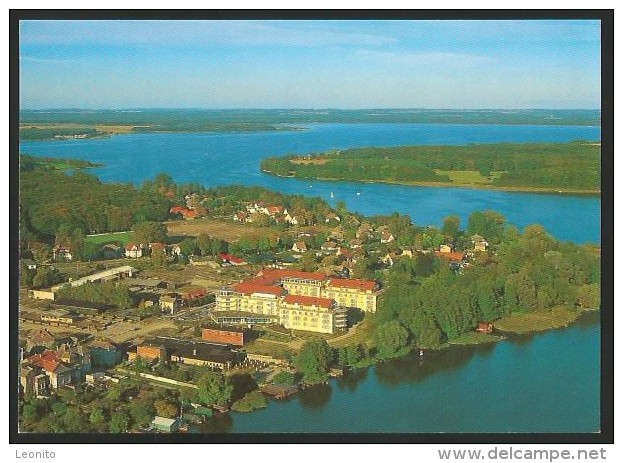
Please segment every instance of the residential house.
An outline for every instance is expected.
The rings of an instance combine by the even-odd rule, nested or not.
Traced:
[[[72,261],[73,256],[70,248],[59,244],[53,248],[53,260],[58,261]]]
[[[249,214],[247,212],[239,211],[235,213],[233,217],[233,220],[239,222],[244,223],[248,222],[249,218]]]
[[[306,252],[308,249],[306,243],[303,241],[298,241],[294,243],[291,249],[295,252],[302,253]]]
[[[388,228],[384,228],[380,230],[380,242],[384,244],[385,244],[389,243],[395,240],[395,238]]]
[[[301,221],[301,220],[295,216],[288,214],[290,213],[285,213],[284,216],[284,221],[292,225],[297,225],[302,222]]]
[[[110,368],[120,363],[123,358],[123,352],[115,345],[105,340],[96,340],[89,343],[91,363],[92,367],[99,368]]]
[[[151,423],[153,429],[157,431],[169,433],[174,432],[178,432],[180,428],[180,423],[178,419],[172,419],[159,416],[155,416]]]
[[[247,263],[244,259],[237,257],[227,253],[219,253],[218,255],[221,259],[224,264],[233,265],[235,266],[246,265]]]
[[[476,234],[472,235],[470,239],[474,246],[474,251],[479,251],[483,252],[488,250],[489,244],[483,236]]]
[[[176,256],[176,257],[182,254],[182,250],[180,246],[178,244],[174,244],[170,246],[170,253],[172,256]]]
[[[101,249],[103,259],[116,259],[122,257],[124,254],[124,249],[121,247],[111,243],[104,245]]]
[[[143,256],[143,244],[129,243],[125,246],[125,256],[129,258],[139,258]]]
[[[43,369],[35,365],[23,364],[20,370],[20,379],[21,393],[25,396],[30,396],[34,395],[35,397],[40,398],[48,396],[50,392],[50,378],[48,377]]]
[[[73,376],[73,368],[60,360],[55,351],[46,350],[40,354],[33,355],[24,361],[29,365],[42,369],[49,378],[51,387],[55,389],[66,385],[71,384]]]
[[[185,220],[193,220],[196,218],[200,217],[201,215],[199,211],[192,209],[194,210],[186,210],[181,212],[182,216]]]
[[[40,329],[30,333],[26,341],[26,349],[29,351],[36,347],[44,347],[49,349],[53,348],[56,342],[56,338],[51,332],[46,329]]]
[[[160,307],[163,311],[168,311],[172,314],[180,307],[182,302],[176,293],[168,293],[160,297],[158,302]]]
[[[450,246],[446,244],[443,244],[439,246],[439,252],[445,253],[449,253],[453,251],[453,250]]]
[[[69,343],[67,344],[62,344],[56,351],[57,358],[66,365],[70,366],[72,370],[72,382],[78,383],[84,380],[86,374],[91,371],[91,363],[90,350],[84,345],[74,345]]]

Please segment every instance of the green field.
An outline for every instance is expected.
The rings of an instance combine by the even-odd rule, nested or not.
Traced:
[[[115,242],[116,243],[120,242],[124,245],[131,241],[133,237],[134,233],[131,231],[127,231],[125,232],[113,232],[105,234],[97,235],[92,235],[86,236],[85,241],[86,242],[94,244],[100,244],[102,245]]]
[[[521,334],[538,331],[543,331],[567,326],[578,318],[582,312],[571,310],[561,307],[557,307],[548,312],[540,312],[524,314],[514,314],[503,318],[495,322],[496,329],[506,332],[511,332]]]

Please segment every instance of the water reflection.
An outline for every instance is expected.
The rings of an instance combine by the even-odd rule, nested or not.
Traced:
[[[346,371],[342,377],[336,381],[337,386],[340,390],[344,390],[352,392],[356,390],[359,383],[363,382],[368,376],[368,368],[359,368],[355,369]]]
[[[196,433],[228,433],[232,431],[233,427],[233,419],[231,415],[227,413],[219,413],[208,419],[205,423],[200,426],[195,427],[191,428],[191,432]]]
[[[307,388],[299,393],[299,401],[302,406],[307,409],[318,409],[324,407],[330,400],[332,392],[331,386],[328,384],[321,384]]]
[[[377,364],[375,371],[378,382],[386,386],[396,386],[404,382],[413,383],[419,382],[434,374],[446,371],[451,371],[465,366],[476,354],[487,357],[492,353],[496,346],[495,344],[484,344],[475,346],[453,346],[436,352],[428,351],[422,359],[416,353],[402,358]]]

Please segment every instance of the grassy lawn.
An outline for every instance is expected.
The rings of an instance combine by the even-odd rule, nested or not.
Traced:
[[[266,341],[260,338],[248,344],[245,348],[246,352],[271,356],[278,358],[286,358],[296,354],[296,350],[285,345],[274,342]]]
[[[360,323],[355,326],[352,332],[345,336],[341,336],[335,339],[328,340],[329,345],[334,348],[347,346],[348,345],[354,345],[361,344],[370,346],[374,328],[371,319],[368,314]]]
[[[243,236],[251,238],[256,238],[278,234],[278,232],[270,229],[255,226],[248,224],[241,224],[233,221],[224,221],[208,218],[202,218],[188,221],[184,220],[179,220],[166,222],[169,237],[179,237],[181,241],[182,238],[189,236],[195,237],[201,234],[206,234],[214,238],[222,239],[230,241],[237,241]]]
[[[501,339],[496,336],[490,334],[473,332],[468,332],[470,333],[465,333],[450,342],[450,344],[461,345],[466,345],[488,343],[493,343],[497,342]]]
[[[581,315],[582,311],[573,311],[562,307],[558,307],[549,312],[541,313],[515,314],[501,319],[495,322],[495,328],[502,331],[518,333],[519,334],[537,331],[541,331],[568,326],[572,322],[576,320]]]
[[[458,185],[491,185],[493,179],[499,178],[502,174],[502,172],[492,172],[490,178],[482,176],[478,171],[450,171],[434,170],[439,175],[445,175],[449,176],[453,184]]]
[[[124,244],[124,245],[131,241],[134,234],[132,231],[127,231],[125,232],[115,232],[104,234],[98,235],[94,235],[86,236],[85,242],[102,245],[113,242],[120,242]]]

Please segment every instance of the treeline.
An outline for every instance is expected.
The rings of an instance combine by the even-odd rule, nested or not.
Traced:
[[[158,195],[144,189],[137,189],[131,184],[103,183],[95,176],[79,171],[71,175],[61,172],[47,172],[36,170],[20,172],[20,226],[27,237],[51,240],[61,230],[80,231],[81,235],[92,233],[99,233],[129,230],[134,223],[145,221],[162,221],[167,218],[171,201],[162,195]]]
[[[261,168],[266,171],[285,176],[374,181],[435,182],[451,182],[450,177],[437,171],[474,171],[491,180],[491,186],[508,187],[523,187],[599,191],[601,182],[601,148],[599,143],[577,142],[562,144],[543,143],[535,144],[489,144],[458,146],[413,146],[378,148],[361,148],[304,156],[270,157],[261,162]]]
[[[429,260],[425,254],[419,254],[413,259],[400,259],[390,269],[376,319],[376,338],[397,340],[389,350],[386,343],[380,344],[385,356],[394,356],[400,349],[410,346],[426,348],[438,346],[476,328],[479,322],[493,321],[507,315],[518,313],[549,312],[556,308],[576,310],[600,307],[600,249],[592,245],[577,245],[559,242],[548,235],[540,225],[527,226],[523,234],[511,226],[506,226],[494,253],[481,253],[474,263],[460,272],[453,271],[444,261],[437,261],[436,265],[426,265]]]
[[[87,301],[105,304],[113,305],[121,309],[126,309],[132,307],[133,301],[127,285],[111,281],[98,283],[90,282],[77,286],[72,286],[68,285],[60,289],[57,293],[59,298],[63,299]]]
[[[150,125],[192,127],[201,124],[253,124],[340,123],[443,123],[474,124],[519,124],[542,125],[588,125],[597,126],[601,124],[600,110],[563,110],[551,109],[499,110],[492,109],[472,110],[388,109],[364,110],[332,109],[293,109],[289,110],[277,109],[233,109],[217,110],[195,109],[151,109],[129,110],[87,110],[68,109],[66,110],[20,110],[20,119],[21,123],[64,123],[87,124],[132,125]]]

